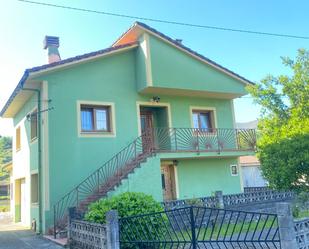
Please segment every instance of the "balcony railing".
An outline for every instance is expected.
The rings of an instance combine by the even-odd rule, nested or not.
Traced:
[[[143,141],[143,147],[148,150],[151,149],[155,152],[214,152],[243,151],[254,151],[256,148],[256,134],[254,129],[205,129],[183,128],[155,128],[146,132],[142,135]]]

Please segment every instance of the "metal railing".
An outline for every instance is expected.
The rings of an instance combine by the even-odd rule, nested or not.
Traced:
[[[121,218],[119,219],[120,233],[120,242],[121,248],[190,248],[195,249],[199,248],[212,249],[226,249],[277,248],[281,248],[278,222],[278,218],[276,214],[272,214],[208,208],[197,206],[191,206],[189,207],[181,208],[154,213]]]
[[[184,128],[153,128],[153,134],[149,133],[148,136],[153,136],[148,141],[153,141],[156,152],[217,152],[219,153],[225,151],[251,151],[256,149],[256,134],[254,129],[206,129]]]
[[[107,195],[107,193],[120,184],[122,179],[130,173],[142,162],[155,153],[170,152],[209,152],[236,151],[243,151],[254,150],[256,142],[255,134],[255,130],[235,129],[202,129],[180,128],[157,128],[148,130],[119,152],[79,184],[71,191],[64,196],[53,206],[54,218],[54,226],[53,230],[54,236],[63,230],[66,230],[67,222],[67,211],[69,207],[76,207],[81,211],[85,210],[89,204]]]

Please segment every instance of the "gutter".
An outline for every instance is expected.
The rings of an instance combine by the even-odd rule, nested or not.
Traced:
[[[28,91],[32,91],[36,93],[37,94],[38,104],[38,112],[37,110],[38,117],[38,179],[39,203],[39,233],[42,233],[42,196],[41,181],[42,183],[41,164],[42,160],[40,159],[42,158],[41,151],[41,92],[39,89],[25,88],[21,88],[20,90]]]

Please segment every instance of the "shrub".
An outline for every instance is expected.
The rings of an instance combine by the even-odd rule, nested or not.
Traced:
[[[100,201],[94,203],[89,207],[88,211],[85,216],[85,220],[98,223],[105,223],[105,215],[107,211],[112,210],[117,210],[119,217],[125,217],[135,215],[157,212],[163,211],[161,204],[154,200],[152,196],[143,193],[129,192],[124,193],[110,198],[105,199],[101,199]]]
[[[131,192],[127,192],[107,199],[103,199],[91,205],[85,217],[87,221],[99,223],[105,223],[105,215],[108,210],[117,210],[120,217],[125,217],[150,213],[159,212],[164,210],[160,203],[155,201],[152,196],[141,193]],[[159,215],[153,215],[145,217],[134,218],[120,224],[121,238],[124,241],[129,241],[133,239],[139,240],[142,238],[148,237],[148,239],[156,237],[158,239],[163,238],[164,234],[164,229],[167,218],[164,213]],[[122,248],[134,249],[140,247],[128,244],[124,244]],[[149,229],[150,226],[154,229]]]

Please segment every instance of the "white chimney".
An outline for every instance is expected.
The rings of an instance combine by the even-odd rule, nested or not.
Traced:
[[[44,49],[47,49],[48,51],[48,63],[52,63],[57,62],[61,60],[60,55],[58,50],[59,46],[59,37],[51,36],[45,36],[44,43]]]

